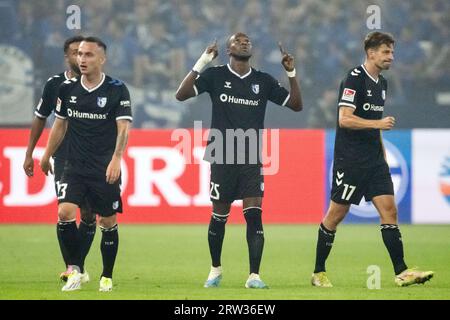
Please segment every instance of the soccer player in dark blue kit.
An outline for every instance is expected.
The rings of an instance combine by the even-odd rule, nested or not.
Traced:
[[[340,85],[336,131],[331,199],[328,211],[319,228],[317,241],[315,269],[311,281],[313,286],[322,287],[333,287],[326,274],[325,263],[333,244],[337,226],[345,217],[349,210],[351,204],[358,205],[363,197],[368,201],[372,201],[380,216],[382,238],[389,254],[394,268],[395,276],[394,281],[399,286],[406,286],[416,283],[423,283],[429,280],[433,275],[433,271],[422,271],[408,268],[404,260],[403,244],[397,220],[397,209],[394,197],[394,190],[381,135],[381,130],[391,130],[395,124],[395,118],[390,116],[383,117],[387,88],[387,80],[380,74],[384,70],[388,70],[394,59],[394,39],[389,33],[373,32],[367,35],[364,42],[366,57],[365,63],[350,70]]]
[[[124,83],[105,75],[102,71],[106,58],[106,46],[99,38],[87,37],[79,44],[77,60],[82,76],[67,80],[61,85],[56,106],[56,119],[53,125],[45,153],[40,163],[42,171],[46,174],[52,170],[49,160],[66,134],[69,146],[67,159],[61,179],[58,185],[58,215],[62,241],[68,250],[69,261],[72,271],[62,291],[73,291],[81,288],[81,276],[80,271],[83,267],[80,257],[79,242],[75,220],[77,208],[86,196],[92,205],[92,210],[99,214],[99,224],[102,232],[101,249],[103,264],[99,290],[103,292],[111,291],[113,287],[112,275],[119,244],[118,229],[116,214],[123,211],[120,193],[121,160],[127,144],[129,125],[132,120],[130,98],[128,90]]]
[[[217,43],[208,46],[197,62],[181,83],[176,93],[176,98],[182,101],[198,95],[204,92],[208,92],[212,101],[212,119],[211,128],[221,133],[223,143],[222,147],[217,147],[217,141],[210,135],[204,159],[211,162],[211,191],[210,196],[213,206],[208,232],[208,240],[212,263],[209,275],[204,285],[206,287],[217,287],[222,279],[221,251],[225,232],[225,227],[229,214],[231,203],[239,198],[243,200],[243,211],[247,226],[247,240],[250,266],[249,275],[244,287],[259,289],[268,288],[259,276],[259,272],[264,243],[264,236],[262,220],[262,199],[264,191],[260,157],[261,146],[257,143],[252,145],[249,140],[245,140],[245,151],[237,147],[236,141],[228,137],[226,132],[260,132],[264,127],[264,119],[267,101],[298,111],[302,111],[302,101],[299,86],[296,77],[293,57],[282,49],[282,64],[287,73],[290,86],[290,92],[284,88],[270,75],[252,68],[249,62],[252,55],[252,43],[245,33],[235,33],[227,40],[228,64],[209,68],[202,72],[203,68],[218,55]],[[228,152],[230,145],[234,150],[234,157],[229,158],[230,153]],[[227,161],[222,160],[226,152]]]
[[[64,44],[64,55],[66,64],[68,68],[65,72],[55,75],[48,79],[43,91],[42,96],[35,110],[35,117],[33,121],[23,167],[27,176],[32,177],[34,173],[34,161],[32,157],[33,152],[45,126],[47,119],[54,110],[56,105],[60,85],[65,81],[71,78],[78,76],[80,72],[77,62],[78,49],[79,45],[84,39],[82,36],[74,36],[66,40]],[[88,253],[95,235],[96,229],[96,219],[95,215],[92,211],[87,199],[80,205],[81,220],[78,230],[80,241],[80,257],[84,265],[84,260]],[[55,191],[62,176],[64,166],[67,156],[67,140],[65,138],[53,156],[54,162],[54,171]],[[60,248],[67,270],[60,274],[61,280],[66,281],[68,276],[71,272],[68,262],[68,255],[67,250],[63,244],[61,238],[61,228],[57,225],[57,234]],[[81,270],[82,278],[82,282],[85,283],[89,281],[89,275],[85,270]]]

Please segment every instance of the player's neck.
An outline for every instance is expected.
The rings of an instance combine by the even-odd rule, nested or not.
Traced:
[[[251,68],[248,60],[246,61],[239,61],[234,59],[230,59],[230,63],[229,64],[232,70],[238,74],[242,76],[246,74],[250,71],[250,67]]]
[[[66,75],[68,78],[69,79],[76,77],[77,77],[80,75],[73,70],[70,69],[66,71]]]
[[[91,88],[96,87],[102,81],[103,77],[103,73],[101,72],[97,73],[91,74],[86,74],[81,76],[81,80],[84,86],[90,89]]]
[[[368,73],[373,77],[371,78],[378,79],[379,75],[381,72],[381,71],[375,64],[371,63],[366,60],[364,64],[364,67]]]

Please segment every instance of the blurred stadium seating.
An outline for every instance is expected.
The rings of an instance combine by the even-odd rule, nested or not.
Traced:
[[[305,100],[305,111],[296,116],[275,107],[269,107],[266,122],[268,127],[315,128],[333,128],[335,121],[335,104],[338,84],[348,69],[363,61],[362,41],[366,33],[367,6],[373,4],[381,6],[381,30],[391,32],[397,40],[393,69],[385,73],[389,83],[386,113],[398,117],[398,128],[448,128],[450,124],[450,2],[446,0],[378,1],[356,1],[332,0],[234,0],[221,3],[211,0],[152,0],[116,1],[112,0],[82,1],[50,0],[42,1],[16,0],[0,0],[0,126],[28,126],[32,118],[34,106],[48,77],[63,70],[62,44],[65,38],[79,33],[100,36],[109,45],[107,73],[124,81],[130,86],[135,116],[134,128],[161,128],[192,127],[194,120],[210,121],[209,98],[205,95],[185,105],[174,100],[174,93],[180,81],[207,45],[217,37],[220,47],[220,54],[216,64],[226,63],[225,42],[228,36],[235,31],[244,31],[252,38],[254,49],[253,65],[272,74],[282,82],[287,81],[281,66],[277,42],[281,41],[289,52],[294,54]],[[66,26],[66,9],[71,3],[81,7],[81,30],[69,30]],[[29,60],[29,66],[24,62],[24,58],[10,49],[19,48]]]

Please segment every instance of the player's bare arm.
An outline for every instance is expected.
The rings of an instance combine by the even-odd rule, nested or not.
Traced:
[[[370,120],[364,119],[355,115],[354,114],[355,109],[351,107],[340,107],[339,112],[339,126],[342,128],[355,130],[374,129],[389,130],[393,128],[395,124],[395,118],[391,116],[385,117],[379,120]]]
[[[281,63],[287,72],[290,86],[290,97],[286,105],[291,109],[297,112],[303,110],[303,104],[302,100],[301,93],[298,82],[296,76],[294,57],[290,54],[282,47],[281,43],[279,43],[279,48],[282,55],[282,59]]]
[[[51,175],[53,173],[53,169],[50,163],[50,158],[56,151],[63,140],[67,129],[68,124],[66,119],[56,118],[51,130],[50,135],[44,155],[41,160],[40,165],[42,171],[43,171],[46,176],[50,170]]]
[[[34,174],[34,161],[32,157],[33,152],[45,126],[46,119],[40,118],[36,116],[33,120],[28,144],[26,152],[25,159],[23,164],[23,168],[27,176],[32,177]]]
[[[181,83],[176,93],[176,100],[183,101],[195,96],[196,94],[194,88],[194,84],[197,77],[204,67],[218,56],[218,51],[217,40],[215,40],[213,44],[209,45],[205,50],[192,69],[186,76]]]
[[[128,139],[129,125],[130,122],[127,120],[119,120],[115,123],[117,123],[117,137],[115,149],[114,153],[106,171],[106,181],[111,184],[115,183],[120,176],[121,170],[120,166],[122,157],[126,147]]]

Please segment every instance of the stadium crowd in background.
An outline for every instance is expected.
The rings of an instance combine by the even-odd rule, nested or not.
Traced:
[[[253,58],[255,66],[265,70],[280,80],[284,80],[279,64],[279,54],[276,44],[280,40],[297,58],[297,67],[305,94],[304,103],[312,107],[300,118],[280,113],[268,126],[334,128],[337,101],[335,89],[343,75],[352,67],[355,61],[363,61],[358,45],[368,31],[366,25],[368,2],[356,1],[350,5],[344,0],[327,1],[323,0],[234,0],[219,4],[212,0],[151,0],[118,1],[108,0],[86,1],[51,0],[47,1],[0,0],[0,43],[17,46],[30,55],[34,65],[36,100],[42,86],[49,76],[59,72],[63,66],[60,46],[65,39],[76,34],[101,36],[110,46],[106,72],[127,82],[136,101],[134,128],[191,127],[193,119],[211,120],[198,108],[185,108],[172,97],[187,67],[193,64],[202,48],[216,38],[223,49],[227,35],[239,30],[252,34],[256,49]],[[376,1],[382,14],[381,29],[396,35],[396,72],[387,75],[390,85],[387,102],[404,121],[398,124],[400,128],[427,126],[420,117],[420,112],[412,114],[411,109],[429,108],[439,109],[436,103],[436,92],[448,89],[450,81],[450,47],[449,42],[450,4],[447,0],[411,1]],[[66,26],[66,7],[76,3],[81,9],[81,30],[69,30]],[[436,116],[431,125],[437,127],[448,126],[442,117]],[[227,63],[226,53],[220,51],[217,64]],[[193,105],[207,105],[209,101],[200,99]],[[31,113],[34,106],[29,106]]]

